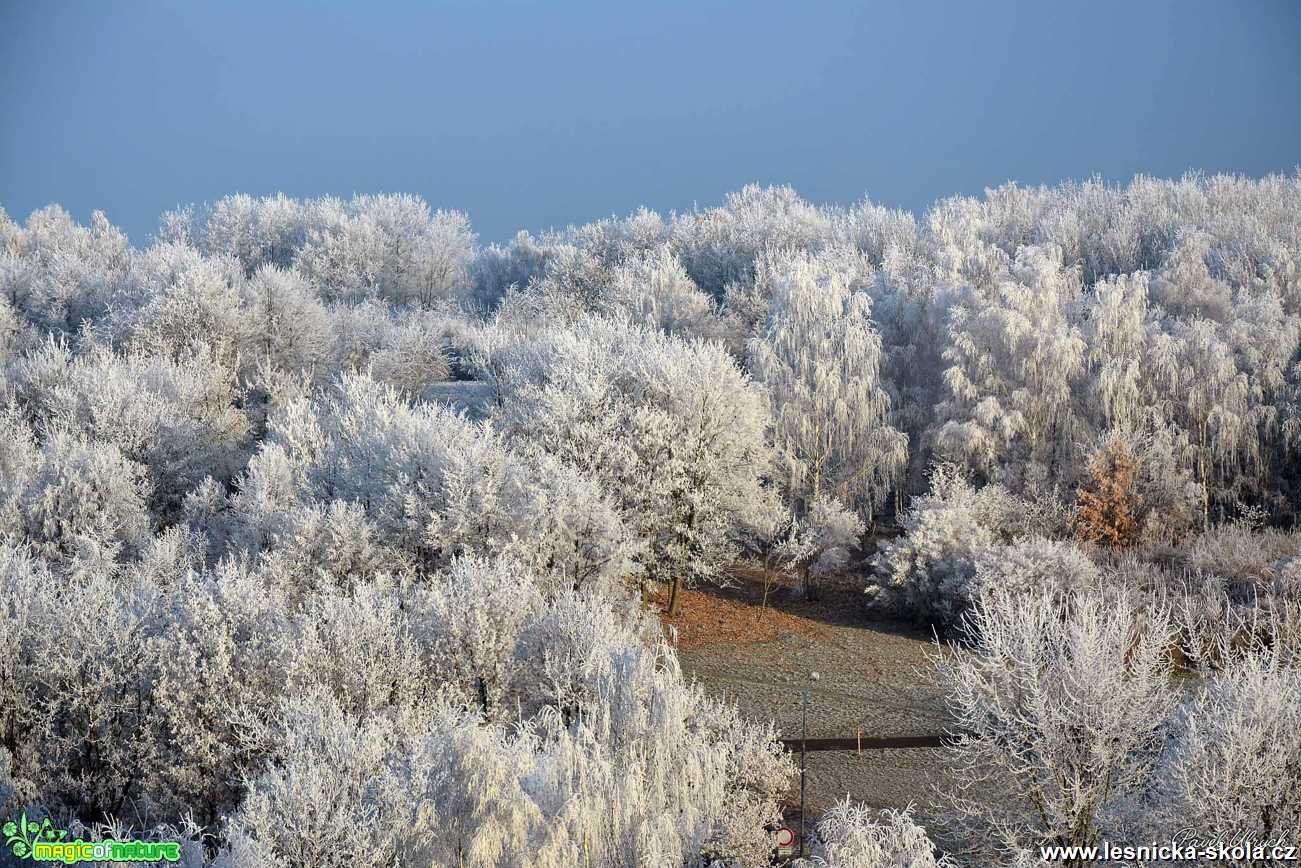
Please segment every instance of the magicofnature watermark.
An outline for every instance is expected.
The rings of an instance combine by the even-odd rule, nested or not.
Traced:
[[[54,826],[48,817],[39,822],[29,820],[24,813],[18,821],[8,820],[0,829],[6,839],[5,844],[16,858],[40,862],[76,863],[130,861],[178,862],[180,858],[180,843],[176,841],[120,841],[112,839],[89,841],[80,839],[66,840],[67,832]]]

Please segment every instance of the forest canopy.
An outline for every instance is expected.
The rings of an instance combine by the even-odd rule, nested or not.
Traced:
[[[1146,667],[1109,695],[1182,733],[1160,766],[1158,733],[1135,724],[1113,766],[1135,793],[1158,765],[1181,804],[1198,804],[1218,739],[1240,711],[1233,697],[1296,689],[1295,672],[1276,650],[1222,676],[1189,712],[1160,685],[1167,648],[1155,639],[1130,649],[1102,612],[1196,638],[1205,627],[1169,603],[1106,606],[1085,590],[1152,565],[1159,548],[1201,575],[1228,571],[1206,541],[1244,527],[1290,529],[1301,504],[1301,173],[1003,187],[941,201],[921,216],[876,205],[814,206],[787,187],[745,187],[715,207],[665,215],[647,211],[481,245],[466,215],[405,194],[306,199],[238,194],[165,214],[147,246],[135,246],[98,211],[83,226],[54,204],[18,223],[0,211],[0,804],[101,836],[126,827],[184,838],[190,864],[324,866],[401,864],[766,864],[792,768],[772,732],[688,683],[644,598],[650,590],[722,581],[739,558],[805,575],[860,571],[865,602],[967,635],[985,661],[951,673],[957,704],[973,717],[1033,655],[1025,625],[1072,618],[1100,659]],[[907,811],[876,819],[849,802],[825,818],[818,858],[847,867],[935,857]],[[1298,595],[1296,551],[1279,550],[1260,575],[1283,613]],[[905,532],[865,564],[867,534],[888,524]],[[1001,768],[995,747],[1009,732],[990,730],[984,769]],[[1088,670],[1081,657],[1052,664],[1068,679]],[[1044,823],[1079,821],[1069,805]]]

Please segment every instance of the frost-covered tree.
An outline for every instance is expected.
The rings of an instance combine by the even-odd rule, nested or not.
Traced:
[[[1033,854],[1039,845],[1094,846],[1121,820],[1127,801],[1141,795],[1149,784],[1162,742],[1166,718],[1177,703],[1178,694],[1169,681],[1166,652],[1173,635],[1168,613],[1157,607],[1143,607],[1129,596],[1082,593],[1064,599],[1051,593],[1001,590],[988,593],[963,621],[962,634],[972,651],[936,657],[937,673],[960,736],[950,750],[955,786],[945,796],[953,830],[981,861]]]
[[[132,267],[116,295],[103,327],[104,336],[115,345],[141,352],[181,359],[206,347],[227,367],[234,367],[235,359],[244,342],[248,320],[241,305],[240,288],[243,276],[236,260],[206,257],[191,245],[180,243],[155,244],[132,260]]]
[[[143,467],[125,458],[115,445],[94,442],[64,428],[51,428],[38,440],[10,408],[0,419],[0,433],[5,434],[7,458],[0,468],[0,518],[6,522],[0,530],[11,543],[28,545],[37,553],[63,568],[74,570],[109,570],[115,561],[135,555],[148,543],[151,521],[146,505],[149,489]]]
[[[89,227],[78,225],[60,206],[52,205],[33,212],[21,229],[5,218],[9,264],[0,271],[1,287],[11,305],[37,326],[52,332],[74,333],[85,323],[94,321],[105,315],[117,288],[124,279],[131,264],[132,253],[125,235],[110,223],[101,211],[94,212]]]
[[[245,866],[377,866],[399,864],[436,864],[428,850],[444,833],[420,786],[429,771],[421,767],[416,743],[391,716],[360,718],[349,715],[327,692],[284,699],[264,737],[283,760],[268,767],[249,783],[249,792],[226,826],[231,845],[216,865]]]
[[[409,396],[421,397],[432,384],[447,380],[451,372],[445,348],[446,321],[429,315],[404,316],[391,327],[380,346],[369,358],[370,374],[375,379],[390,385]]]
[[[823,246],[830,235],[830,219],[814,206],[802,200],[792,188],[749,186],[728,196],[721,207],[675,215],[670,231],[673,246],[691,277],[701,289],[719,299],[725,287],[733,281],[745,282],[753,278],[755,261],[763,250],[773,248],[816,250]]]
[[[369,301],[356,304],[336,304],[329,311],[329,357],[332,368],[346,372],[363,372],[413,398],[422,397],[433,384],[447,380],[452,373],[447,349],[449,332],[455,329],[454,322],[434,313],[411,311],[396,312],[379,303]]]
[[[304,200],[239,195],[165,215],[156,241],[138,250],[99,213],[82,227],[55,205],[17,223],[0,211],[0,784],[0,812],[56,817],[75,833],[184,837],[188,863],[230,865],[767,865],[790,765],[769,727],[753,725],[686,682],[659,623],[627,593],[626,581],[722,579],[742,552],[773,570],[852,571],[864,523],[892,490],[905,532],[875,558],[872,595],[942,628],[964,617],[963,649],[944,663],[962,742],[952,826],[981,862],[1036,858],[1035,845],[1169,835],[1174,818],[1295,837],[1295,789],[1260,783],[1295,779],[1294,650],[1301,632],[1296,539],[1258,525],[1294,520],[1301,490],[1301,174],[1004,187],[941,201],[919,219],[875,205],[815,207],[787,188],[746,187],[717,206],[668,217],[644,210],[478,249],[465,218],[406,195]],[[829,864],[940,864],[921,831],[904,816],[876,819],[847,803],[831,812],[815,846]],[[1070,492],[1095,520],[1083,538],[1133,543],[1125,552],[1071,544]],[[1166,680],[1174,663],[1209,667],[1181,697]]]
[[[936,434],[939,452],[996,479],[1009,476],[998,465],[1012,460],[1013,485],[1028,462],[1050,467],[1070,457],[1066,448],[1078,430],[1072,388],[1082,369],[1085,347],[1080,331],[1068,318],[1068,306],[1080,293],[1078,277],[1062,265],[1060,251],[1028,248],[1019,251],[1010,273],[989,298],[978,293],[951,311],[951,342],[944,355],[949,366],[944,375],[948,396],[938,409],[946,420]]]
[[[440,564],[461,553],[514,553],[526,563],[572,575],[580,582],[592,577],[615,578],[627,570],[627,537],[616,513],[600,506],[602,497],[591,481],[512,453],[490,427],[467,420],[438,405],[409,405],[392,389],[363,376],[345,376],[326,392],[291,400],[270,418],[267,437],[230,499],[227,518],[221,531],[247,552],[271,551],[290,543],[290,528],[301,521],[300,511],[314,502],[357,504],[374,527],[379,541],[404,551],[424,565]],[[566,506],[575,508],[571,515],[559,510]],[[563,527],[569,532],[547,533]]]
[[[1239,369],[1233,352],[1209,320],[1176,323],[1149,358],[1150,370],[1169,402],[1167,408],[1172,421],[1189,435],[1197,481],[1203,488],[1203,521],[1209,521],[1211,493],[1240,472],[1252,470],[1260,460],[1258,435],[1253,410],[1259,387]]]
[[[942,465],[932,470],[929,493],[916,498],[901,521],[905,534],[883,545],[874,559],[875,582],[867,587],[871,605],[897,610],[940,625],[950,625],[957,621],[972,599],[977,557],[991,546],[1009,543],[1026,534],[1051,532],[1058,518],[1054,511],[1038,509],[996,485],[974,487],[956,466]]]
[[[775,418],[774,437],[786,471],[789,496],[801,511],[820,496],[835,496],[869,518],[901,478],[907,458],[907,438],[889,424],[890,399],[880,382],[881,341],[871,323],[871,297],[851,290],[844,275],[807,256],[792,256],[769,271],[771,306],[763,333],[750,342],[749,365],[757,380],[769,389]]]
[[[1184,705],[1177,716],[1154,791],[1167,829],[1172,832],[1192,827],[1212,835],[1250,835],[1253,841],[1296,841],[1301,832],[1301,669],[1282,652],[1248,654],[1211,678]]]
[[[920,251],[919,229],[916,218],[909,210],[887,208],[865,199],[841,214],[834,214],[832,222],[839,243],[846,243],[863,254],[873,266],[880,266],[892,259],[916,257]]]
[[[678,336],[708,338],[721,336],[723,326],[711,299],[698,289],[667,245],[650,252],[641,254],[624,262],[611,274],[609,285],[598,305],[605,313],[623,317]]]
[[[805,597],[815,599],[815,579],[851,568],[854,553],[858,551],[867,528],[857,513],[846,508],[833,498],[817,497],[809,505],[806,514],[798,520],[791,553],[787,554],[794,565],[798,565],[803,574]]]
[[[249,428],[248,418],[236,406],[236,377],[201,344],[193,356],[175,358],[134,351],[118,354],[101,345],[88,346],[76,357],[66,344],[51,341],[12,365],[11,379],[19,400],[43,426],[68,430],[98,443],[111,444],[125,459],[143,466],[148,474],[151,510],[162,519],[173,518],[187,492],[206,476],[229,479],[244,462],[243,439]]]
[[[12,757],[19,790],[38,793],[46,802],[65,805],[89,823],[120,813],[137,794],[140,777],[158,758],[150,732],[152,710],[148,692],[149,654],[144,650],[159,628],[160,613],[167,611],[158,590],[147,583],[115,581],[110,571],[95,564],[83,568],[75,581],[64,581],[21,547],[0,542],[0,581],[4,586],[4,602],[0,617],[0,638],[7,655],[0,690],[6,696],[4,746]]]
[[[1081,330],[1087,347],[1088,379],[1088,412],[1095,425],[1106,428],[1135,426],[1141,422],[1145,406],[1149,407],[1154,396],[1144,375],[1144,367],[1152,334],[1147,275],[1140,273],[1136,275],[1098,281]]]
[[[522,566],[508,562],[496,563],[471,559],[460,559],[451,566],[442,581],[419,597],[422,639],[429,647],[430,660],[440,675],[441,680],[468,701],[477,704],[486,716],[499,706],[525,660],[516,660],[514,651],[526,621],[541,608],[542,602],[532,578]]]
[[[383,577],[408,577],[414,569],[412,555],[385,538],[360,503],[334,499],[327,504],[314,502],[289,509],[278,525],[277,535],[263,555],[261,565],[267,580],[291,599],[310,599],[313,595],[326,592],[350,591]],[[200,495],[192,499],[190,517],[197,527],[204,527],[196,515]]]
[[[330,337],[330,322],[328,314],[311,286],[296,272],[263,264],[242,287],[243,303],[249,315],[242,362],[247,366],[266,364],[279,370],[320,376],[329,357]]]
[[[192,208],[164,215],[162,237],[168,240],[189,240],[207,255],[230,256],[238,260],[249,276],[266,265],[288,268],[306,239],[311,212],[303,203],[282,194],[257,198],[244,194],[226,196],[196,213]]]
[[[229,821],[227,859],[282,860],[292,865],[398,863],[534,865],[611,864],[706,864],[713,855],[743,865],[766,865],[772,844],[764,827],[778,819],[775,798],[791,778],[791,764],[775,746],[770,729],[754,727],[686,685],[668,649],[635,626],[640,614],[618,615],[603,598],[565,593],[543,604],[534,577],[514,565],[465,561],[435,579],[434,593],[472,593],[476,606],[444,606],[431,615],[422,592],[387,618],[409,613],[417,643],[440,661],[457,659],[463,648],[445,644],[451,634],[473,644],[480,672],[497,672],[513,701],[494,704],[489,721],[477,701],[451,702],[459,688],[430,703],[416,691],[392,693],[389,708],[360,716],[327,682],[286,701],[255,733],[269,756],[280,758],[249,780],[249,795]],[[486,640],[467,618],[480,609],[490,621],[501,606],[515,615],[495,621]],[[357,818],[366,818],[365,847],[340,837]],[[373,658],[390,675],[394,652],[377,650]],[[336,663],[323,659],[318,666],[348,676]],[[337,630],[340,640],[352,632],[371,633],[366,627]],[[443,672],[438,664],[410,677]]]
[[[771,462],[765,435],[769,417],[765,398],[720,346],[647,331],[629,323],[588,317],[577,327],[557,330],[535,339],[504,340],[484,362],[501,395],[500,422],[511,437],[525,441],[591,477],[613,496],[630,530],[644,542],[638,559],[649,579],[669,583],[671,609],[680,582],[714,577],[736,550],[735,536],[748,514],[769,495],[762,484]]]
[[[347,202],[330,197],[310,201],[306,206],[309,214],[306,239],[294,258],[294,267],[317,286],[327,300],[358,300],[372,295],[393,303],[428,308],[451,302],[463,289],[475,239],[465,214],[442,210],[433,213],[421,198],[409,195],[358,196]]]
[[[151,642],[151,723],[155,747],[166,760],[151,767],[142,777],[140,797],[155,816],[178,817],[190,813],[203,824],[215,824],[243,794],[243,776],[252,772],[267,754],[252,736],[256,727],[277,711],[278,698],[284,696],[289,676],[286,662],[296,649],[291,608],[287,597],[248,565],[228,560],[211,571],[189,577],[180,589],[166,627]]]
[[[415,713],[434,698],[439,689],[451,685],[451,673],[423,649],[407,611],[410,601],[390,577],[382,575],[342,593],[326,591],[306,597],[297,609],[293,648],[287,656],[288,695],[305,696],[322,687],[349,714],[362,720],[382,715]],[[369,661],[369,666],[358,667],[357,661]],[[462,617],[472,617],[468,610]]]
[[[493,244],[478,250],[470,266],[473,305],[481,312],[491,312],[510,288],[521,289],[542,276],[551,253],[551,247],[525,231],[521,231],[506,245]]]
[[[1078,483],[1075,514],[1072,523],[1077,540],[1107,544],[1114,547],[1146,542],[1177,542],[1186,536],[1200,522],[1205,490],[1193,480],[1191,447],[1185,434],[1169,426],[1140,429],[1113,429],[1103,434],[1087,449],[1083,479]]]
[[[27,340],[27,330],[24,323],[10,301],[0,294],[0,365],[4,364],[20,352]],[[4,254],[0,252],[0,283],[6,279],[3,275],[6,268]]]

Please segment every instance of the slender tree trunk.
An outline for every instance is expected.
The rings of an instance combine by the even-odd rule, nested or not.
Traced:
[[[676,572],[670,580],[670,588],[668,604],[666,613],[669,617],[673,616],[675,612],[680,580]]]

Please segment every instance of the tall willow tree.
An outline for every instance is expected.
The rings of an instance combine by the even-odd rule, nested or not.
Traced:
[[[1256,419],[1260,396],[1259,385],[1239,369],[1233,350],[1222,338],[1211,321],[1199,319],[1189,322],[1177,322],[1168,334],[1162,334],[1158,352],[1152,354],[1151,372],[1167,399],[1166,404],[1173,423],[1188,432],[1194,451],[1194,468],[1197,480],[1204,488],[1203,519],[1208,523],[1211,498],[1241,473],[1251,473],[1260,462],[1260,446]]]
[[[871,323],[871,299],[866,293],[852,291],[845,270],[828,266],[826,259],[794,254],[765,268],[759,279],[770,284],[772,302],[765,330],[750,342],[750,366],[756,378],[768,388],[774,408],[776,445],[786,470],[789,495],[797,510],[803,511],[818,497],[832,495],[869,517],[901,479],[907,461],[907,437],[890,425],[891,401],[880,379],[881,339]]]
[[[1060,249],[1029,247],[1019,250],[1008,278],[1001,281],[989,297],[975,289],[950,314],[950,343],[943,356],[949,364],[944,376],[947,395],[938,408],[943,421],[937,435],[939,452],[996,478],[1025,471],[1027,461],[1049,469],[1067,455],[1077,419],[1072,388],[1084,368],[1085,344],[1078,328],[1070,320],[1067,307],[1080,293],[1078,273],[1062,266]]]

